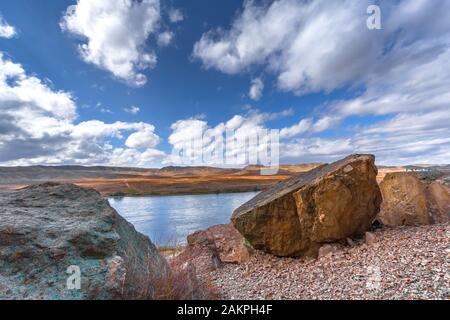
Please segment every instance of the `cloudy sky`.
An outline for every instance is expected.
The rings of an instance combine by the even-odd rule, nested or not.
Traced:
[[[170,151],[191,137],[221,134],[228,130],[247,132],[256,129],[280,129],[280,162],[291,163],[335,160],[351,153],[374,153],[379,164],[450,163],[450,1],[408,0],[387,1],[345,0],[212,1],[150,0],[16,0],[0,2],[0,165],[71,164],[157,167],[177,163]],[[367,7],[376,3],[381,9],[381,30],[368,30],[367,25]],[[208,148],[208,139],[201,148]]]

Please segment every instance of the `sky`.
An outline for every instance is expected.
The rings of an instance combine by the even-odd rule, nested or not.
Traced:
[[[322,0],[235,1],[201,0],[190,1],[130,0],[17,0],[0,2],[0,166],[34,165],[99,165],[157,167],[172,165],[189,165],[172,152],[187,144],[193,153],[210,148],[214,142],[212,138],[231,130],[244,134],[254,130],[277,129],[279,133],[280,163],[331,162],[352,153],[370,153],[375,155],[379,164],[392,165],[415,164],[441,164],[450,163],[450,2],[445,0],[383,1],[353,0],[336,1]],[[367,11],[370,5],[379,6],[381,29],[368,29],[367,22],[372,13]],[[195,165],[222,165],[216,161],[203,159]],[[191,145],[187,142],[194,137],[204,137],[200,145]],[[246,146],[237,146],[238,153]]]

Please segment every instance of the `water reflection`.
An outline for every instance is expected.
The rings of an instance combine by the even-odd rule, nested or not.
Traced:
[[[164,196],[110,198],[109,202],[122,216],[135,226],[138,231],[149,236],[154,243],[161,246],[170,246],[185,243],[186,236],[196,231],[204,229],[216,224],[228,223],[234,209],[254,197],[257,193],[251,192],[249,193],[238,193],[202,195]]]

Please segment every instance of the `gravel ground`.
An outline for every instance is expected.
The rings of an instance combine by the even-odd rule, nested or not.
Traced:
[[[376,231],[376,242],[370,245],[360,239],[350,246],[342,246],[339,252],[314,260],[278,258],[257,251],[247,264],[236,265],[228,264],[221,268],[206,275],[206,280],[218,288],[219,293],[223,299],[385,299],[450,299],[450,277],[449,268],[450,252],[449,247],[450,227],[449,223],[430,226],[389,228]]]

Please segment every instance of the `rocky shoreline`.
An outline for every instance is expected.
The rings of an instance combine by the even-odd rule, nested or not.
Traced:
[[[234,212],[231,224],[214,226],[188,237],[188,246],[173,261],[182,257],[183,261],[189,260],[195,266],[200,279],[209,285],[214,287],[222,299],[441,299],[448,299],[450,295],[450,280],[448,255],[450,235],[450,194],[447,187],[439,182],[424,180],[405,172],[387,174],[381,182],[381,191],[376,180],[377,171],[372,155],[352,155],[333,164],[321,167],[278,184],[273,188],[261,193]]]
[[[133,226],[119,215],[96,190],[68,184],[46,183],[0,193],[0,299],[96,299],[100,300],[123,299],[448,299],[450,295],[449,252],[450,226],[450,194],[447,187],[439,182],[423,180],[405,173],[388,174],[383,179],[380,190],[376,180],[377,172],[373,155],[352,155],[331,165],[323,166],[278,184],[272,189],[262,193],[236,210],[229,224],[217,225],[190,235],[186,247],[171,254],[161,254],[148,237],[137,232]]]

